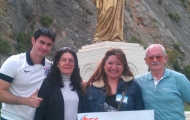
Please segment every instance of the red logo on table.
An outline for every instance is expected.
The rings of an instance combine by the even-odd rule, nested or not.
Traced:
[[[88,119],[87,115],[85,116],[84,116],[79,120],[98,120],[98,118],[93,118],[89,117]]]

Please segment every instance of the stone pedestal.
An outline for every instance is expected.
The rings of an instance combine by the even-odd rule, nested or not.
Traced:
[[[84,46],[82,46],[82,48],[78,50],[77,54],[79,63],[81,77],[85,80],[89,80],[90,77],[96,68],[99,63],[102,59],[108,49],[113,48],[119,48],[123,50],[126,56],[129,66],[131,70],[135,76],[141,74],[148,72],[148,68],[144,60],[145,52],[145,51],[142,45],[141,47],[140,44],[134,43],[115,42],[114,42],[106,41],[107,42],[102,42]]]

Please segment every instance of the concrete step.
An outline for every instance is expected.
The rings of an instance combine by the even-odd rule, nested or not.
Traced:
[[[190,120],[190,111],[185,111],[186,120]]]

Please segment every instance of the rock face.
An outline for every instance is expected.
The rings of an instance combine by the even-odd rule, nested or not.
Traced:
[[[96,22],[96,9],[93,3],[94,0],[0,0],[0,38],[5,40],[9,40],[14,50],[14,46],[16,43],[16,39],[18,36],[19,32],[25,32],[34,31],[42,26],[40,22],[40,16],[46,14],[54,18],[53,24],[51,24],[49,28],[55,30],[57,34],[55,45],[52,52],[49,56],[50,59],[52,55],[56,49],[58,49],[63,46],[72,46],[76,50],[87,44],[91,44],[93,38]],[[173,43],[176,42],[181,45],[181,49],[185,55],[185,64],[189,64],[190,53],[187,51],[190,51],[190,16],[186,9],[184,8],[179,0],[164,0],[161,5],[153,0],[126,0],[127,3],[125,11],[124,30],[124,38],[126,42],[130,41],[133,36],[139,39],[147,45],[153,43],[160,43],[167,47],[172,48]],[[171,21],[168,16],[168,12],[178,13],[181,19],[182,20],[178,23]]]

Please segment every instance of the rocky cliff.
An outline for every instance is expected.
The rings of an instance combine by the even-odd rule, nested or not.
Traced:
[[[55,30],[57,34],[55,45],[52,52],[48,57],[51,57],[55,50],[63,46],[72,46],[76,50],[87,44],[91,44],[92,41],[96,23],[96,9],[93,3],[94,0],[0,0],[0,38],[9,41],[12,47],[12,54],[15,53],[15,47],[14,47],[17,43],[16,39],[21,31],[27,33],[27,32],[34,31],[42,26],[40,22],[40,16],[45,14],[51,16],[54,21],[48,28]],[[179,43],[181,51],[183,55],[183,64],[189,64],[190,56],[190,15],[188,11],[189,9],[190,0],[183,0],[183,2],[180,0],[126,0],[127,4],[125,8],[124,29],[124,38],[127,42],[131,42],[134,38],[138,40],[142,45],[147,46],[152,43],[160,43],[169,49],[173,49],[173,43]],[[174,21],[169,18],[169,13],[175,13],[180,16],[180,21]],[[2,56],[2,61],[4,61],[7,56]]]

